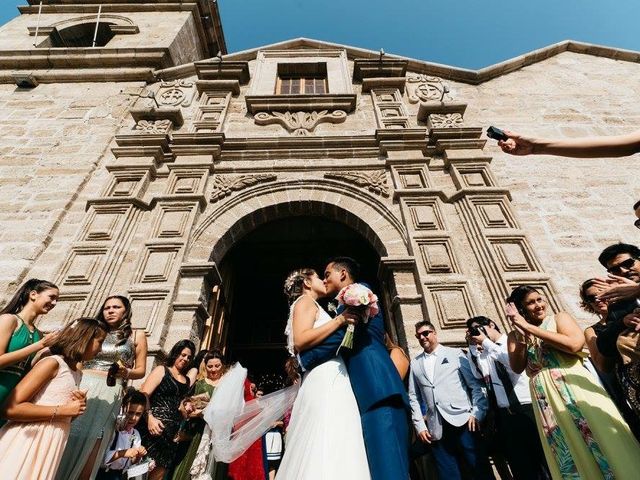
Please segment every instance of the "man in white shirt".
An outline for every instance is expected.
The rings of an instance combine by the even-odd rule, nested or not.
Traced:
[[[412,360],[409,378],[409,396],[412,412],[412,421],[418,437],[424,446],[430,444],[438,472],[438,477],[447,480],[459,480],[461,476],[458,453],[462,454],[470,468],[473,480],[485,480],[494,478],[488,466],[487,458],[482,454],[478,440],[479,425],[486,413],[488,405],[482,382],[473,376],[468,360],[460,349],[439,345],[436,328],[430,322],[422,321],[416,324],[416,335],[424,351]]]
[[[538,432],[533,411],[528,378],[525,373],[517,374],[510,368],[507,346],[507,335],[501,333],[496,324],[487,317],[480,316],[467,319],[468,335],[471,345],[476,347],[475,366],[480,372],[480,377],[485,379],[489,393],[490,403],[497,409],[496,424],[499,441],[515,479],[530,480],[537,480],[550,478]]]

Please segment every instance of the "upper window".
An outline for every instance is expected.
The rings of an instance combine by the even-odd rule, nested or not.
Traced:
[[[100,47],[104,46],[114,37],[114,33],[112,32],[110,23],[100,22],[96,31],[96,22],[84,23],[71,26],[59,30],[55,28],[47,39],[37,46],[41,48],[61,47],[66,48],[90,47],[94,46],[94,37],[96,47]]]
[[[275,93],[278,95],[299,94],[304,94],[311,95],[328,93],[327,82],[327,72],[326,63],[282,63],[278,64],[278,74]]]

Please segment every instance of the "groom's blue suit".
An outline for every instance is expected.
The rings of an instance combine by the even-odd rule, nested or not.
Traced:
[[[341,349],[360,412],[366,450],[372,480],[407,480],[409,468],[408,450],[409,446],[408,416],[410,409],[408,397],[403,384],[384,344],[384,320],[380,312],[365,325],[356,325],[353,349]],[[335,356],[338,348],[345,334],[345,329],[340,329],[328,337],[319,345],[300,354],[300,361],[303,369],[309,370]],[[338,314],[345,308],[339,307]]]

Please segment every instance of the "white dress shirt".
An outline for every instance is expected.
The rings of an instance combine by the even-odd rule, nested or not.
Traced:
[[[425,371],[428,379],[433,384],[437,356],[437,352],[440,346],[441,345],[437,345],[433,352],[429,353],[428,354],[425,350],[423,359]]]
[[[505,408],[509,407],[509,401],[506,393],[496,369],[494,362],[499,362],[504,365],[513,385],[515,394],[520,403],[524,405],[531,403],[531,397],[529,387],[529,379],[525,372],[518,374],[513,371],[510,366],[507,347],[507,335],[503,334],[495,343],[486,337],[482,344],[484,354],[493,361],[489,362],[490,371],[489,372],[496,397],[498,407]]]
[[[112,449],[113,445],[113,437],[105,454],[102,467],[114,470],[122,470],[131,466],[131,459],[125,458],[124,457],[109,463],[109,461],[117,451],[124,450],[135,447],[141,446],[141,437],[139,433],[136,429],[131,429],[131,431],[116,431],[114,434],[118,436],[115,444],[115,448]]]

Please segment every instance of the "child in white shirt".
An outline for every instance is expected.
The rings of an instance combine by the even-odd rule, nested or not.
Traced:
[[[104,456],[103,463],[96,476],[96,480],[119,480],[126,477],[126,471],[134,464],[138,463],[146,454],[146,450],[141,444],[141,436],[135,427],[146,410],[147,402],[146,395],[132,388],[123,399],[123,411],[125,415],[124,422],[117,430]]]

